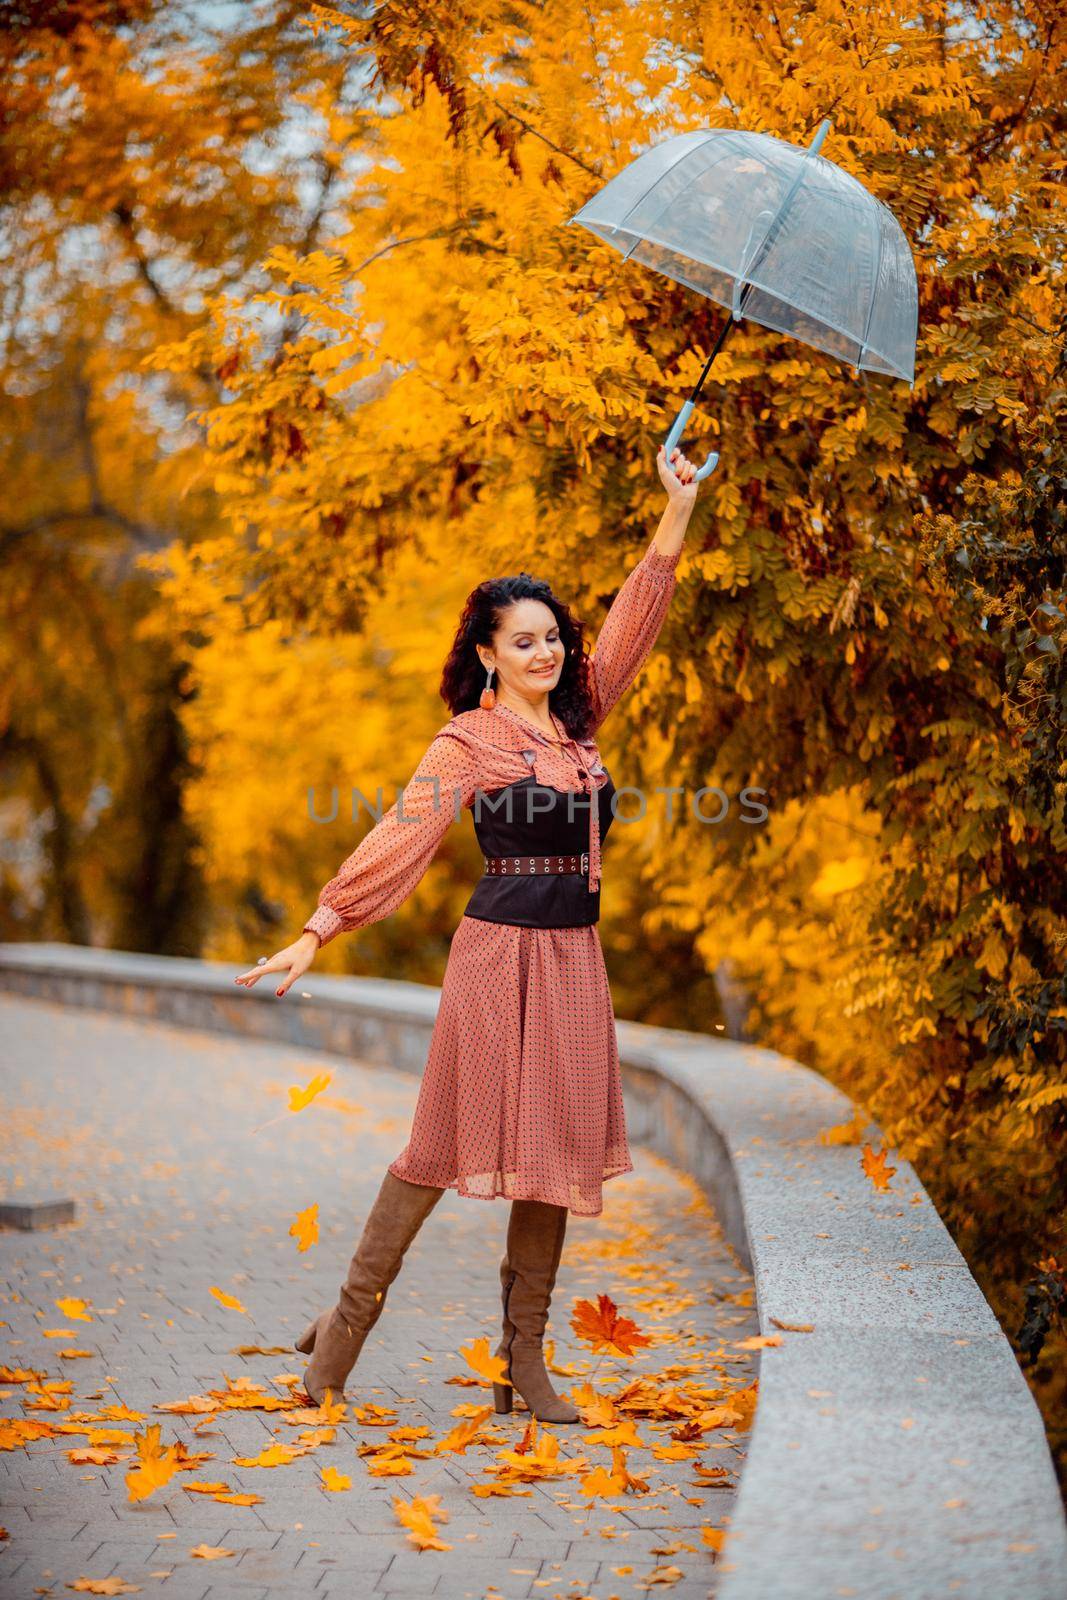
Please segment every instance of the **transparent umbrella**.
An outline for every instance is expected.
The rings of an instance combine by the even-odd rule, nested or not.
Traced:
[[[768,134],[711,128],[674,136],[642,153],[593,196],[568,222],[581,224],[623,253],[708,297],[730,311],[702,373],[665,441],[668,454],[679,442],[711,366],[734,323],[747,318],[824,351],[854,366],[913,382],[918,313],[917,279],[909,243],[892,212],[849,174],[817,153],[831,125],[826,119],[806,149]],[[719,457],[714,453],[695,476],[708,477]]]

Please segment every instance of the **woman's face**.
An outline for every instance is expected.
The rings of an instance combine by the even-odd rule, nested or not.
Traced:
[[[478,646],[479,655],[486,670],[495,665],[497,687],[503,686],[525,696],[552,689],[558,684],[565,658],[565,649],[556,618],[550,607],[540,600],[525,598],[515,602],[504,612],[490,649]]]

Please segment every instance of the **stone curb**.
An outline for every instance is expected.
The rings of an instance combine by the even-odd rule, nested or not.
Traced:
[[[889,1154],[891,1189],[877,1192],[861,1170],[859,1146],[823,1146],[819,1132],[853,1117],[852,1102],[818,1074],[771,1051],[710,1036],[617,1022],[629,1135],[695,1176],[717,1209],[726,1235],[755,1278],[761,1332],[782,1342],[761,1352],[758,1409],[715,1591],[717,1600],[812,1600],[841,1595],[863,1600],[940,1600],[953,1593],[975,1600],[1060,1600],[1067,1589],[1067,1524],[1040,1413],[1004,1333],[910,1165]],[[307,977],[280,1002],[269,988],[237,990],[230,965],[53,944],[0,944],[0,986],[9,993],[254,1038],[271,1038],[421,1073],[439,1000],[436,987],[368,978]],[[872,1122],[864,1136],[877,1147],[881,1131]]]

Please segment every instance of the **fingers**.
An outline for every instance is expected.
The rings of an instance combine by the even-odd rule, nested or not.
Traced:
[[[258,979],[265,974],[288,969],[289,963],[281,958],[277,953],[267,961],[235,977],[234,982],[248,988],[252,988]]]
[[[688,459],[677,446],[671,450],[669,459],[664,445],[660,444],[657,453],[657,463],[662,480],[670,495],[675,495],[675,484],[685,487],[695,486],[698,468],[696,464]],[[691,497],[686,496],[687,503]]]
[[[696,471],[696,466],[676,448],[671,453],[671,468],[682,483],[687,484],[692,481]]]

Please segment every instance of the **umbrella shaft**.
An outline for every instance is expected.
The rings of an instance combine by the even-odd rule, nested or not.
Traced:
[[[725,319],[716,342],[706,362],[702,372],[690,396],[690,403],[695,404],[699,396],[714,360],[724,344],[733,325],[734,320],[732,316],[728,314]]]

